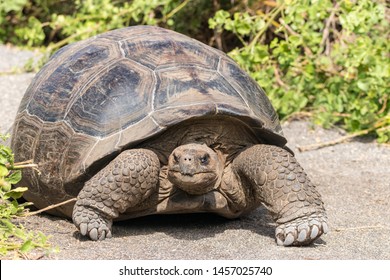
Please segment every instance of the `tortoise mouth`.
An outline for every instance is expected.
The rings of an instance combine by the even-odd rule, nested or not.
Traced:
[[[184,174],[179,171],[175,171],[171,170],[168,175],[168,179],[177,187],[182,190],[190,194],[194,194],[198,195],[207,193],[217,188],[216,183],[219,177],[213,172],[199,172],[192,174]]]
[[[178,175],[188,177],[193,177],[197,175],[208,174],[216,174],[212,171],[199,171],[189,172],[185,172],[181,170],[172,170],[171,168],[170,172],[171,172]]]

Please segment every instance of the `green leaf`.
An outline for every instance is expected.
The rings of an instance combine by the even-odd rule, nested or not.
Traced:
[[[4,165],[8,163],[12,165],[13,163],[13,154],[11,148],[8,147],[3,145],[0,145],[0,164],[2,164]]]
[[[365,92],[369,90],[369,84],[368,84],[363,81],[359,80],[357,83],[358,88]]]
[[[26,252],[27,252],[33,249],[34,247],[32,241],[33,240],[28,239],[30,240],[25,241],[23,245],[21,246],[20,251],[25,253]]]
[[[224,10],[220,10],[215,13],[214,17],[213,17],[208,20],[209,28],[214,29],[218,28],[222,28],[226,23],[229,18],[230,20],[230,13]]]
[[[4,177],[8,175],[9,171],[3,164],[0,164],[0,177]]]
[[[0,133],[0,138],[2,141],[6,141],[10,136],[10,134],[8,134],[8,133],[4,135]],[[1,148],[3,146],[1,145],[0,145]]]
[[[10,198],[17,199],[21,198],[23,195],[28,189],[27,187],[19,187],[14,189],[13,189],[4,193],[4,198],[6,199]]]
[[[2,218],[0,221],[0,226],[9,231],[12,231],[15,227],[16,226],[12,223],[11,223],[9,219]]]
[[[8,13],[12,11],[20,11],[25,6],[28,1],[26,0],[3,0],[1,1],[0,2],[0,12],[3,11],[6,13]]]
[[[3,192],[7,192],[11,190],[12,186],[11,184],[4,179],[2,178],[0,178],[0,190]],[[4,196],[5,199],[9,198],[5,196]]]
[[[13,171],[6,179],[6,181],[7,181],[12,184],[14,185],[18,183],[21,179],[22,178],[22,174],[20,170],[15,170],[17,171]]]

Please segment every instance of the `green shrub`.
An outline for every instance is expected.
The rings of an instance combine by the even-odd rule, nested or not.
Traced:
[[[221,34],[223,30],[235,34],[243,45],[230,51],[229,55],[239,63],[265,90],[282,118],[287,117],[296,112],[309,111],[314,118],[315,122],[326,127],[337,124],[351,132],[366,130],[375,131],[381,142],[390,142],[390,105],[389,101],[390,65],[389,23],[386,17],[386,7],[384,1],[361,0],[357,1],[303,0],[293,0],[289,1],[279,1],[267,14],[260,10],[253,10],[231,14],[220,9],[209,21],[209,26]]]
[[[0,7],[0,22],[3,31],[0,34],[0,41],[31,46],[41,46],[45,44],[56,43],[49,47],[54,50],[68,43],[84,39],[103,32],[114,29],[136,24],[143,24],[154,25],[158,24],[167,25],[174,25],[173,16],[190,1],[188,0],[183,1],[175,0],[135,0],[131,1],[91,0],[65,0],[61,1],[53,0],[4,0]]]
[[[13,258],[17,258],[25,256],[25,254],[34,249],[48,250],[52,248],[48,242],[48,237],[40,232],[29,231],[24,228],[21,222],[27,212],[26,206],[31,205],[31,203],[19,203],[18,200],[28,188],[20,187],[11,189],[11,185],[17,184],[21,179],[21,170],[19,170],[27,165],[23,164],[14,164],[14,156],[10,148],[0,143],[0,256],[5,256]],[[6,138],[0,134],[0,142]]]
[[[351,132],[374,132],[380,142],[390,142],[390,104],[389,100],[390,68],[390,32],[388,16],[390,12],[385,0],[269,0],[265,1],[229,0],[214,1],[204,0],[84,0],[3,0],[0,5],[0,41],[31,46],[47,46],[48,55],[63,45],[109,30],[136,24],[158,25],[179,31],[225,51],[243,67],[266,91],[282,119],[301,112],[311,115],[315,122],[326,127],[338,125]],[[36,70],[35,65],[29,65],[28,70]]]

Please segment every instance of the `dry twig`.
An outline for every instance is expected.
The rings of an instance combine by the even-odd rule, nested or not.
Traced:
[[[74,202],[78,199],[77,198],[73,198],[59,203],[58,204],[54,204],[42,209],[32,212],[27,213],[25,216],[31,216],[47,211],[58,207],[69,203]]]
[[[333,8],[331,13],[329,17],[326,22],[321,43],[320,42],[321,50],[325,45],[325,44],[327,45],[325,53],[329,56],[330,48],[328,43],[330,42],[329,38],[330,32],[330,28],[333,23],[335,19],[335,15],[338,10],[340,6],[340,4],[338,1]]]
[[[274,71],[275,79],[278,85],[282,87],[283,89],[288,90],[289,88],[282,80],[277,65],[274,65]]]
[[[279,21],[288,32],[292,35],[299,37],[301,37],[302,36],[295,31],[285,22],[283,18],[282,17]],[[313,54],[313,53],[309,47],[303,42],[303,46],[305,54],[312,58]]]
[[[377,129],[385,129],[390,127],[385,125],[389,122],[389,118],[384,118],[380,119],[376,124],[369,128],[364,130],[358,131],[354,133],[344,136],[341,137],[335,140],[318,143],[304,146],[299,146],[297,147],[300,152],[314,150],[319,149],[325,147],[332,146],[352,140],[353,138],[361,136],[366,135]]]

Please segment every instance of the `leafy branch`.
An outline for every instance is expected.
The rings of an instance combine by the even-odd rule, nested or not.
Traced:
[[[230,12],[223,10],[218,11],[209,21],[209,26],[219,34],[225,34],[229,32],[237,37],[241,44],[230,51],[229,55],[234,59],[264,88],[282,119],[299,112],[309,112],[315,123],[327,127],[338,125],[350,132],[351,138],[361,135],[374,134],[380,143],[390,142],[390,134],[387,118],[390,113],[389,97],[390,71],[390,24],[388,17],[390,10],[382,0],[341,1],[287,0],[285,1],[267,1],[266,6],[257,5],[254,9],[246,8],[244,12]]]
[[[12,252],[17,257],[26,257],[26,253],[34,249],[39,249],[50,250],[51,246],[48,242],[48,237],[41,233],[26,230],[20,222],[23,218],[27,216],[28,212],[27,206],[31,205],[31,203],[19,203],[18,200],[28,188],[22,187],[18,187],[11,190],[11,186],[17,184],[21,179],[21,169],[26,168],[38,168],[31,161],[19,163],[14,163],[14,156],[10,148],[0,143],[0,255],[9,256]],[[0,134],[0,139],[4,140],[8,137]]]

